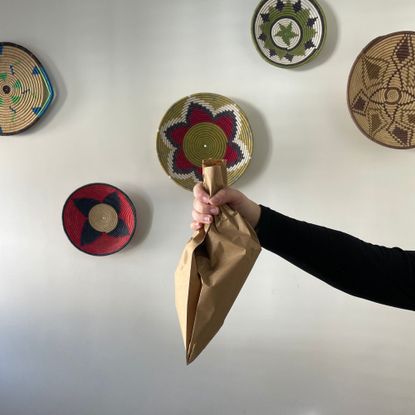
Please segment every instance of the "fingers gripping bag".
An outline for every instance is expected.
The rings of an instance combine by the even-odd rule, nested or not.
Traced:
[[[238,295],[260,252],[261,248],[255,232],[242,216],[225,204],[219,207],[220,211],[211,224],[207,224],[193,235],[185,247],[175,273],[175,297],[177,313],[185,347],[187,364],[191,363],[202,351],[219,330]],[[227,177],[225,164],[224,160],[208,160],[203,162],[203,184],[205,189],[211,197],[227,185]]]

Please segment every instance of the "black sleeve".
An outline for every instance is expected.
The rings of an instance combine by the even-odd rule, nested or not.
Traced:
[[[407,309],[415,310],[415,252],[403,250],[397,247],[391,248],[370,244],[345,233],[290,218],[261,205],[261,215],[256,231],[262,247],[277,254],[286,260],[334,287],[355,296],[391,306]]]

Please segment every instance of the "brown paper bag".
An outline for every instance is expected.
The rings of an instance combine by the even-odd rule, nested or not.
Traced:
[[[214,222],[199,230],[187,243],[183,252],[175,274],[175,287],[176,307],[185,347],[187,364],[191,363],[202,351],[219,330],[254,264],[261,250],[260,245],[255,232],[242,216],[227,205],[222,205],[220,209],[220,213],[214,217]],[[227,185],[226,168],[223,160],[209,160],[203,162],[204,187],[211,196]]]

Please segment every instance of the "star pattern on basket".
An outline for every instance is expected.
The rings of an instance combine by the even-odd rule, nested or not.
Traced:
[[[189,97],[183,108],[181,118],[170,120],[160,128],[160,132],[162,140],[170,150],[167,165],[169,175],[177,179],[183,179],[192,178],[195,183],[202,180],[202,176],[201,159],[199,165],[194,164],[186,155],[183,144],[187,132],[193,127],[201,123],[211,123],[220,128],[225,135],[227,140],[225,154],[221,157],[227,160],[227,169],[231,171],[250,161],[248,151],[244,143],[239,139],[241,122],[239,114],[239,110],[235,105],[229,104],[222,107],[216,110],[208,103],[198,98]]]
[[[355,117],[365,117],[367,121],[368,132],[371,137],[375,138],[378,133],[388,132],[398,147],[410,147],[414,145],[415,118],[415,55],[412,35],[403,33],[392,50],[390,58],[373,56],[370,49],[361,56],[359,78],[363,86],[353,97],[349,97],[351,110]]]
[[[129,231],[127,226],[123,220],[119,218],[121,206],[121,203],[118,195],[116,192],[112,192],[105,197],[102,201],[91,198],[78,198],[73,200],[74,204],[83,215],[85,219],[82,229],[80,242],[81,246],[87,245],[92,243],[105,234],[117,238],[129,235]],[[88,220],[89,214],[92,208],[101,203],[107,204],[114,208],[118,216],[118,222],[116,228],[110,232],[107,233],[98,231],[93,228]]]
[[[293,31],[293,24],[294,23],[290,22],[286,25],[283,25],[281,22],[279,25],[279,30],[276,34],[276,36],[280,36],[286,45],[289,47],[291,46],[291,41],[292,39],[297,37],[298,35],[294,32]]]

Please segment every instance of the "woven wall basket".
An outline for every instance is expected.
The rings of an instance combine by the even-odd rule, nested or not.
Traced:
[[[80,187],[69,196],[64,205],[62,216],[64,230],[72,244],[81,251],[93,255],[100,256],[112,254],[124,248],[132,238],[136,228],[136,211],[132,202],[126,194],[114,186],[102,183],[93,183]]]
[[[191,190],[197,182],[202,181],[202,161],[210,158],[215,159],[225,159],[227,163],[228,179],[229,186],[233,183],[243,174],[251,159],[253,143],[252,138],[252,132],[247,118],[240,108],[232,100],[220,95],[209,93],[198,93],[182,99],[174,104],[167,112],[161,121],[157,137],[157,151],[160,162],[165,171],[175,182],[184,187]]]
[[[34,124],[45,112],[53,98],[54,92],[45,70],[37,58],[29,51],[23,47],[12,43],[2,42],[0,45],[0,135],[9,135],[16,134],[25,130]]]
[[[347,96],[349,109],[353,119],[361,131],[368,137],[378,143],[386,146],[401,149],[407,149],[415,146],[414,134],[415,125],[415,32],[406,31],[393,33],[375,39],[367,45],[359,55],[354,63],[349,76]]]
[[[308,62],[318,55],[324,43],[326,35],[326,20],[323,12],[316,0],[263,0],[256,8],[252,21],[252,37],[257,50],[266,61],[274,65],[287,68],[299,66]]]

